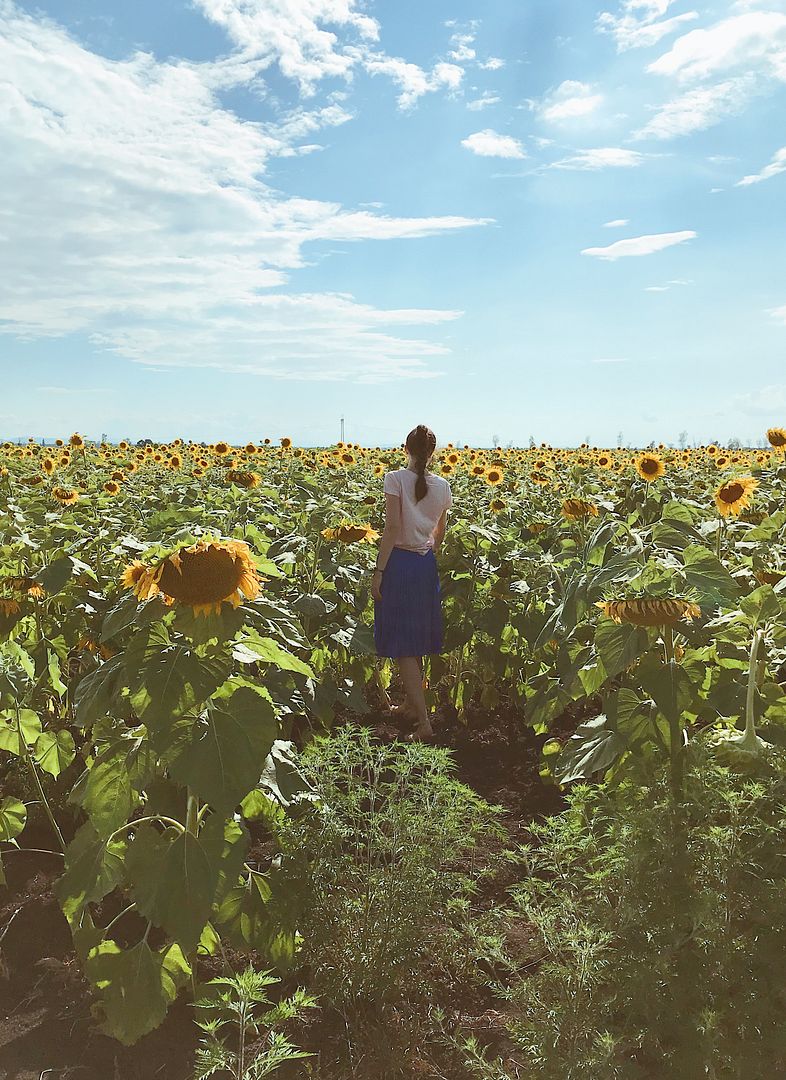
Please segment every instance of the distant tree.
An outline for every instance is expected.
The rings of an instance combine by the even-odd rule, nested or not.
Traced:
[[[492,444],[495,449],[499,446],[500,439],[499,435],[495,434],[492,437]]]
[[[686,449],[688,442],[689,436],[688,431],[684,430],[679,433],[679,445],[682,450]]]
[[[618,448],[622,448],[624,444],[624,440],[623,431],[619,431],[617,438],[617,444]]]
[[[728,444],[727,445],[729,449],[738,450],[742,448],[742,441],[738,437],[734,436],[728,440]]]
[[[530,435],[529,438],[529,448],[533,450],[536,446],[536,442],[534,436],[535,435]]]

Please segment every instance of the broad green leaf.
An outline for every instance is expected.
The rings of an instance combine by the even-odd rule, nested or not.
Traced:
[[[251,631],[233,646],[233,657],[243,663],[254,661],[260,661],[273,664],[283,670],[294,671],[314,678],[314,673],[309,665],[288,651],[282,648],[273,638],[260,636],[256,631]]]
[[[740,607],[753,621],[755,626],[771,619],[779,619],[781,614],[781,602],[771,585],[765,584],[747,596],[743,597],[740,603]]]
[[[595,645],[599,656],[608,677],[613,677],[628,667],[648,649],[648,635],[643,628],[627,624],[619,624],[608,618],[602,617],[597,626],[595,636]]]
[[[62,729],[55,733],[47,731],[40,735],[35,744],[34,753],[36,762],[43,771],[55,778],[72,763],[75,757],[75,747],[73,737],[68,730]]]
[[[626,749],[625,743],[618,733],[611,729],[604,713],[580,725],[563,749],[553,769],[559,783],[564,784],[583,779],[590,779],[594,773],[608,769]]]
[[[103,1031],[126,1046],[133,1044],[163,1021],[172,998],[173,981],[171,973],[165,969],[163,956],[153,952],[144,939],[130,950],[123,950],[114,941],[105,940],[89,952],[85,964],[86,975],[98,990],[105,1018],[102,1027]]]
[[[100,900],[122,882],[124,874],[123,862],[127,844],[123,836],[107,841],[101,838],[89,820],[78,830],[66,851],[65,872],[53,888],[67,920],[72,921],[87,903]]]
[[[83,727],[88,727],[111,711],[113,702],[125,684],[126,678],[124,659],[121,654],[103,663],[82,678],[75,689],[74,698],[78,723]]]
[[[701,607],[737,606],[740,588],[716,556],[702,545],[690,545],[683,553],[686,580],[690,586],[698,592],[700,598],[699,602]]]
[[[20,709],[19,714],[19,723],[17,723],[17,714],[15,710],[7,710],[0,712],[0,750],[4,750],[18,756],[22,756],[25,746],[34,746],[42,731],[41,721],[36,713],[28,709]],[[21,742],[19,735],[20,727],[22,738]]]
[[[294,743],[277,739],[273,744],[264,764],[260,784],[274,795],[281,805],[286,807],[300,796],[313,794],[314,790],[306,779],[297,762]]]
[[[160,927],[188,953],[197,945],[205,925],[209,920],[218,881],[218,868],[210,859],[203,843],[189,832],[183,832],[173,838],[173,828],[161,833],[144,824],[137,831],[126,855],[126,869],[138,910],[156,925]]]
[[[50,679],[50,685],[55,692],[61,697],[67,692],[67,685],[62,681],[60,666],[60,660],[56,653],[52,651],[48,651],[47,658],[47,663]]]
[[[0,841],[10,842],[23,831],[27,818],[27,809],[21,801],[12,797],[5,797],[0,802]]]
[[[177,741],[175,756],[167,752],[170,774],[218,811],[232,810],[258,782],[268,754],[279,731],[273,704],[267,691],[262,688],[229,683],[233,691],[227,695],[216,694],[209,704],[205,716],[195,720],[180,720],[171,728],[171,738]]]
[[[111,746],[98,756],[88,771],[88,776],[82,799],[82,804],[98,834],[103,838],[107,838],[128,820],[139,801],[138,793],[134,789],[125,754]]]
[[[667,718],[680,716],[691,708],[694,702],[695,694],[694,686],[685,670],[675,662],[667,664],[654,654],[644,658],[636,671],[643,690],[652,697],[661,713]]]
[[[49,596],[55,595],[61,591],[71,578],[73,573],[73,563],[71,557],[65,556],[55,560],[36,574],[35,580],[43,586]]]
[[[139,605],[135,594],[126,595],[116,603],[104,618],[101,631],[101,640],[106,642],[134,624],[138,611]]]

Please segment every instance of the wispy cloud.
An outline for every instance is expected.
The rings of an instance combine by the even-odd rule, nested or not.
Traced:
[[[344,294],[290,292],[292,275],[308,263],[303,250],[309,243],[416,238],[460,230],[486,221],[458,216],[398,217],[280,193],[262,179],[269,162],[321,131],[346,122],[351,115],[338,103],[315,109],[295,108],[274,123],[242,119],[222,106],[215,88],[252,83],[259,66],[236,57],[213,62],[157,61],[151,53],[137,52],[128,60],[115,60],[92,53],[49,17],[32,17],[6,0],[0,0],[0,67],[13,89],[13,105],[0,128],[0,158],[4,163],[4,182],[0,188],[0,219],[5,242],[0,250],[0,329],[25,341],[82,332],[100,350],[151,366],[187,366],[262,372],[277,378],[392,378],[428,374],[431,360],[449,351],[430,335],[460,313],[403,308],[384,312]],[[331,71],[339,52],[332,34],[312,38],[313,20],[301,24],[299,54],[288,36],[276,45],[279,61],[304,78]],[[311,9],[331,12],[362,36],[373,39],[373,27],[349,0],[315,2]],[[302,4],[278,0],[264,6],[296,16]],[[417,339],[407,336],[412,327],[422,328]],[[24,192],[25,213],[20,213],[19,193]],[[240,36],[252,29],[241,19]]]
[[[615,219],[604,223],[603,226],[605,228],[618,228],[623,227],[629,224],[629,219]]]
[[[608,246],[583,249],[581,253],[610,261],[625,257],[632,257],[649,255],[695,238],[698,234],[693,231],[681,231],[677,232],[648,235],[618,241]]]
[[[485,108],[500,103],[501,97],[487,90],[482,93],[480,97],[467,102],[467,108],[471,111],[480,111]]]
[[[758,173],[743,177],[735,186],[748,186],[774,177],[786,171],[786,146],[777,151],[773,157],[772,161]]]
[[[614,37],[619,53],[634,48],[651,47],[686,23],[696,20],[699,16],[697,11],[690,11],[665,19],[661,18],[672,5],[673,0],[627,0],[622,5],[619,15],[603,11],[596,20],[596,28],[601,32],[608,33]]]
[[[646,155],[633,150],[619,148],[607,147],[579,150],[570,156],[550,164],[552,168],[582,171],[596,171],[608,168],[627,168],[639,166],[645,161]]]
[[[786,81],[786,14],[770,11],[755,11],[725,19],[708,28],[694,30],[679,38],[669,51],[650,64],[646,70],[656,74],[672,76],[683,82],[725,75],[735,70],[754,70]]]
[[[723,82],[685,92],[658,108],[650,121],[633,135],[635,139],[669,139],[687,135],[709,128],[725,117],[738,114],[746,107],[757,91],[756,79],[750,75],[743,75]]]
[[[567,122],[588,116],[601,106],[604,100],[603,94],[596,91],[594,87],[588,84],[573,80],[566,80],[539,102],[529,101],[530,105],[544,121],[554,123]]]
[[[478,156],[517,159],[521,159],[527,156],[522,143],[516,138],[498,133],[491,129],[486,129],[470,135],[461,141],[461,145]]]

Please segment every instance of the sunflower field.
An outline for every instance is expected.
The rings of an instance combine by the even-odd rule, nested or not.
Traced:
[[[406,464],[405,451],[347,445],[299,448],[288,438],[239,446],[189,443],[96,445],[75,434],[53,446],[4,444],[0,450],[0,853],[6,865],[30,842],[62,855],[56,894],[84,974],[93,986],[103,1030],[128,1046],[158,1026],[181,991],[193,985],[198,958],[231,948],[259,953],[285,971],[300,947],[298,897],[277,859],[249,858],[249,829],[305,805],[313,795],[298,765],[297,747],[307,733],[328,731],[345,718],[370,716],[386,702],[393,664],[374,655],[371,572],[384,522],[383,474]],[[717,759],[753,774],[786,739],[786,429],[772,428],[766,450],[689,449],[479,449],[449,444],[436,452],[431,469],[450,480],[454,503],[438,561],[445,623],[445,652],[424,661],[427,702],[466,724],[472,710],[504,711],[511,725],[539,735],[541,783],[563,790],[579,781],[612,785],[665,764],[674,801],[683,797],[685,747],[700,740]],[[569,731],[559,721],[572,709],[582,720]],[[41,821],[28,842],[32,814]]]

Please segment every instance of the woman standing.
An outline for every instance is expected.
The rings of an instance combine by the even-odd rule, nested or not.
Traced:
[[[401,710],[417,722],[412,738],[427,739],[434,735],[425,701],[422,677],[422,656],[441,653],[443,629],[440,588],[435,553],[444,536],[448,508],[453,504],[449,481],[426,471],[436,448],[436,436],[426,425],[419,425],[407,435],[408,466],[385,474],[383,487],[386,497],[386,516],[372,584],[372,595],[374,602],[374,636],[377,656],[397,658],[407,700]]]

